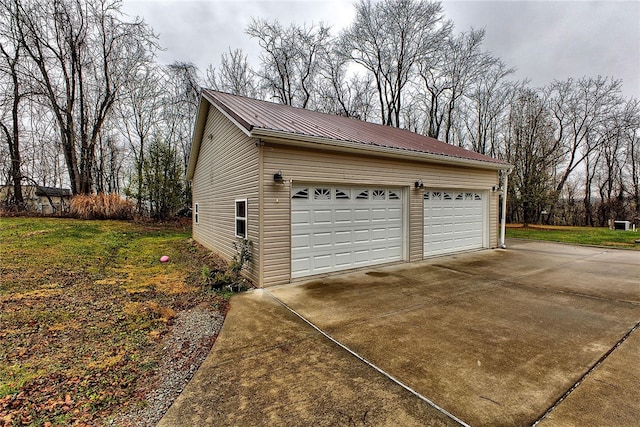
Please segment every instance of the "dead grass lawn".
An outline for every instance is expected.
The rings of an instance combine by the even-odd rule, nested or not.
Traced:
[[[200,304],[208,304],[223,313],[226,308],[226,299],[202,289],[200,276],[203,265],[216,266],[220,261],[190,239],[190,226],[182,224],[136,224],[130,222],[35,218],[1,218],[0,224],[0,425],[42,425],[99,424],[109,416],[141,403],[145,394],[157,379],[155,371],[162,359],[170,356],[163,353],[163,341],[177,313]],[[171,261],[165,264],[158,262],[161,255],[168,255]]]

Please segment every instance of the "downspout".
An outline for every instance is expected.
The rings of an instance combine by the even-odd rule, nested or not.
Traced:
[[[512,171],[511,169],[501,170],[501,175],[502,181],[500,184],[501,190],[500,194],[502,203],[501,216],[500,241],[500,246],[502,249],[506,249],[505,239],[506,233],[506,205],[508,182],[508,176]]]

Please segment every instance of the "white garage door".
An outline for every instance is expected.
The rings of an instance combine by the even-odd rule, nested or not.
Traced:
[[[400,260],[403,254],[402,235],[402,202],[400,189],[378,188],[355,188],[315,186],[293,187],[291,205],[291,248],[292,278]]]
[[[485,193],[480,191],[442,190],[427,190],[424,194],[424,256],[429,256],[479,248],[483,248],[483,232],[485,220],[485,210],[484,206]]]

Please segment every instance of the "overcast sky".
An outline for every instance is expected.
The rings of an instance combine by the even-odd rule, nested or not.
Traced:
[[[444,0],[445,16],[454,22],[456,32],[485,27],[486,33],[484,47],[511,67],[517,67],[515,77],[519,79],[529,78],[534,86],[544,85],[555,79],[563,80],[569,77],[596,76],[610,76],[623,80],[623,91],[626,96],[640,98],[640,1],[472,1]],[[248,55],[251,62],[257,66],[259,50],[256,42],[243,33],[252,17],[278,20],[283,24],[294,22],[298,24],[324,22],[332,26],[332,34],[336,35],[354,19],[354,0],[125,0],[123,11],[132,16],[141,16],[160,36],[160,43],[166,50],[157,55],[159,62],[166,64],[176,61],[194,62],[204,74],[208,64],[217,65],[221,54],[229,49],[242,48]]]

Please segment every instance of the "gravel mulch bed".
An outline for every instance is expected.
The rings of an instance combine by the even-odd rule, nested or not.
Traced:
[[[168,356],[157,370],[158,383],[146,394],[146,406],[134,408],[126,413],[117,415],[105,425],[112,426],[122,426],[151,427],[155,426],[182,391],[209,353],[222,326],[225,317],[217,309],[206,304],[201,304],[191,309],[181,312],[176,317],[163,349]]]

